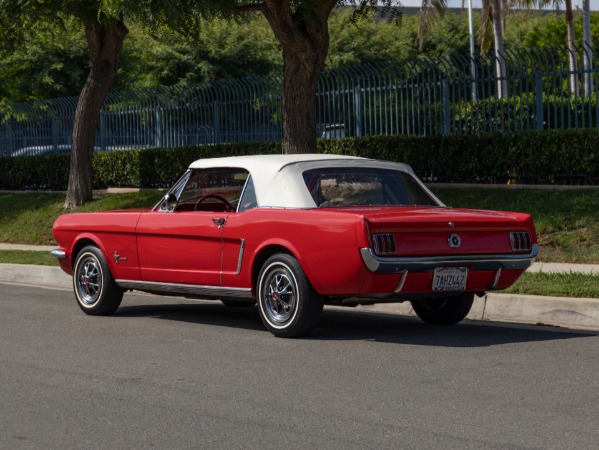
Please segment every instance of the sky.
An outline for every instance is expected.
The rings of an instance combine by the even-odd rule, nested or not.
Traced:
[[[418,7],[422,4],[421,0],[400,0],[403,6],[413,6]],[[449,5],[450,7],[461,8],[462,4],[462,0],[448,0]],[[590,7],[592,11],[599,11],[599,0],[590,0]],[[573,0],[572,3],[574,9],[578,8],[582,8],[582,0]],[[481,2],[480,0],[473,0],[473,8],[480,8]],[[467,6],[467,0],[464,1],[465,6]],[[565,9],[562,5],[561,10]]]

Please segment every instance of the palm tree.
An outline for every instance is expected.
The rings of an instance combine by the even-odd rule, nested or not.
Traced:
[[[577,62],[576,58],[577,50],[575,43],[574,18],[572,4],[572,0],[552,0],[557,9],[564,2],[566,12],[565,16],[567,29],[567,40],[570,86],[570,91],[576,95],[579,91],[577,71]],[[593,83],[591,70],[592,66],[592,54],[590,23],[590,0],[583,0],[582,6],[583,12],[583,58],[582,56],[584,71],[584,96],[590,96],[593,89]]]
[[[590,0],[583,0],[583,40],[584,62],[585,75],[584,76],[584,95],[587,97],[591,96],[593,91],[593,81],[591,69],[592,69],[592,55],[590,23]]]
[[[543,8],[551,4],[558,7],[562,0],[483,0],[482,5],[482,18],[480,27],[481,43],[481,53],[486,53],[490,47],[490,30],[492,30],[495,52],[497,80],[497,97],[502,98],[507,95],[508,91],[507,86],[507,75],[506,71],[504,53],[503,30],[505,26],[505,21],[510,8],[517,9]]]
[[[481,38],[481,53],[486,54],[490,48],[491,44],[490,35],[494,36],[492,40],[494,42],[497,79],[497,97],[501,98],[507,95],[507,72],[505,63],[504,50],[502,20],[505,16],[505,13],[513,2],[509,0],[482,0],[481,17],[481,23],[479,31]],[[421,5],[418,36],[419,49],[422,49],[425,36],[432,26],[435,23],[440,19],[447,8],[447,0],[423,0]],[[464,0],[462,0],[462,7],[464,7]]]
[[[481,47],[481,54],[487,54],[493,42],[497,79],[497,98],[502,98],[508,95],[507,82],[507,72],[504,54],[503,30],[505,25],[504,21],[510,8],[527,8],[547,6],[552,3],[558,5],[563,0],[482,0],[481,21],[479,32]],[[421,49],[425,35],[433,24],[441,17],[447,6],[447,0],[423,0],[421,8],[418,35],[419,45]],[[462,7],[464,7],[464,0],[462,0]]]
[[[568,54],[570,78],[570,89],[572,93],[578,93],[578,81],[576,71],[576,55],[575,36],[573,20],[572,0],[565,0],[567,30],[568,50]]]
[[[495,48],[495,60],[497,79],[497,98],[502,98],[508,95],[507,82],[507,71],[505,62],[504,51],[503,29],[502,18],[504,18],[510,4],[509,0],[483,0],[483,19],[481,25],[483,32],[483,37],[488,35],[484,32],[489,26],[489,21],[492,26]],[[481,49],[487,51],[484,37],[481,43]]]
[[[576,95],[579,91],[577,71],[577,62],[576,58],[577,50],[575,43],[574,18],[572,0],[551,0],[556,8],[560,7],[563,2],[565,5],[565,15],[567,30],[567,40],[570,86],[570,91]],[[591,43],[590,20],[590,0],[583,0],[582,6],[583,12],[583,58],[584,76],[584,96],[591,96],[593,83],[591,71],[592,63],[592,58],[591,54],[592,50]],[[544,4],[549,4],[549,1],[545,1]]]

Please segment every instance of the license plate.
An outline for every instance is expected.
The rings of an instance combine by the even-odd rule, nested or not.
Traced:
[[[467,267],[452,267],[450,268],[436,268],[434,272],[432,289],[435,291],[462,291],[466,289],[467,271]]]

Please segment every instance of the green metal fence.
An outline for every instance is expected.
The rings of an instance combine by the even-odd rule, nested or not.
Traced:
[[[496,58],[492,53],[486,58],[457,55],[434,59],[423,57],[407,61],[348,67],[324,71],[316,94],[318,136],[331,138],[355,136],[404,134],[417,135],[470,134],[556,128],[599,127],[599,70],[597,66],[598,46],[594,45],[575,52],[577,65],[572,72],[567,65],[568,49],[554,47],[507,51],[499,61],[506,66],[505,78],[496,77]],[[96,150],[104,150],[149,147],[173,147],[256,141],[281,140],[283,132],[281,122],[281,78],[271,76],[217,81],[205,86],[167,87],[146,90],[110,93],[104,104],[98,127]],[[0,156],[17,156],[69,151],[77,97],[0,106]],[[498,83],[504,83],[508,94],[498,99]]]

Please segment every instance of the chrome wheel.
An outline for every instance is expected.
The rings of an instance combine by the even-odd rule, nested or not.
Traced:
[[[257,279],[257,300],[260,317],[266,328],[276,336],[283,337],[298,337],[310,332],[317,324],[323,308],[323,298],[314,291],[298,261],[289,254],[280,253],[273,255],[265,261]]]
[[[79,306],[86,314],[95,315],[108,315],[114,313],[119,306],[123,296],[123,291],[116,283],[105,258],[102,252],[96,246],[86,246],[79,253],[76,258],[73,273],[73,286],[76,299]]]
[[[283,324],[289,321],[292,317],[295,311],[297,303],[297,288],[292,275],[288,271],[283,268],[277,268],[270,272],[267,279],[265,280],[267,288],[263,294],[262,300],[264,309],[270,320],[277,324]]]
[[[102,276],[101,267],[96,257],[91,254],[86,254],[81,260],[78,265],[78,269],[76,275],[77,291],[78,289],[79,299],[87,306],[92,306],[97,302],[100,297],[102,289]]]

